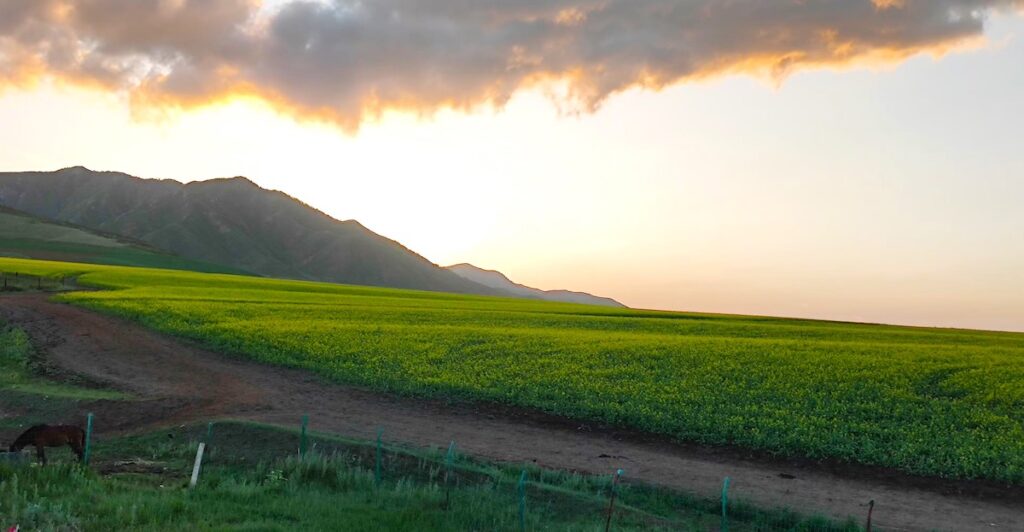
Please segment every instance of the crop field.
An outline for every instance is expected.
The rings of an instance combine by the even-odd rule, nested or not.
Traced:
[[[0,270],[50,276],[78,275],[78,283],[111,289],[59,295],[66,302],[134,320],[161,331],[200,342],[210,348],[272,364],[310,369],[337,381],[407,394],[491,401],[643,430],[687,441],[744,447],[782,455],[838,460],[889,467],[906,472],[956,478],[984,478],[1024,484],[1024,334],[884,326],[755,317],[645,311],[199,273],[9,259],[0,259]]]

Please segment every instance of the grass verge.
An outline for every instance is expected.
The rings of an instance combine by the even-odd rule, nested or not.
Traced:
[[[449,469],[445,452],[382,444],[379,483],[375,443],[313,434],[306,457],[297,456],[298,432],[259,424],[228,421],[215,424],[198,488],[189,491],[186,484],[199,439],[207,439],[205,424],[97,442],[91,470],[67,463],[50,467],[0,468],[0,525],[18,524],[29,529],[80,530],[164,530],[172,528],[196,530],[520,530],[524,518],[527,530],[604,530],[611,478],[592,477],[527,467],[524,513],[520,515],[518,480],[522,469],[455,456]],[[721,524],[719,502],[696,499],[667,490],[627,482],[619,486],[611,530],[714,530]],[[822,519],[807,519],[788,511],[761,511],[741,504],[730,506],[729,530],[859,531],[854,523],[835,523]]]

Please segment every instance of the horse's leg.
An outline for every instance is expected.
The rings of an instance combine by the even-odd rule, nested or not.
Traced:
[[[82,445],[78,441],[72,440],[68,442],[71,448],[78,458],[79,462],[84,462],[84,454]]]
[[[38,443],[36,446],[37,453],[37,457],[41,465],[44,465],[48,462],[45,455],[44,446]]]

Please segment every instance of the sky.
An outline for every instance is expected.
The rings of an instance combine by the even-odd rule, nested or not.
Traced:
[[[532,286],[590,291],[638,307],[1024,331],[1024,28],[1023,3],[1015,0],[787,0],[752,2],[728,0],[478,0],[400,0],[262,3],[248,0],[13,0],[0,4],[0,171],[51,170],[74,165],[184,181],[243,175],[266,188],[279,189],[340,219],[354,219],[442,265],[467,261]]]

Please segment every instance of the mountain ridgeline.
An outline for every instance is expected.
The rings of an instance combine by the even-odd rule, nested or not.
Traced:
[[[447,269],[468,280],[496,289],[501,290],[517,297],[595,305],[617,307],[626,307],[614,299],[596,296],[587,293],[564,290],[543,290],[526,286],[513,282],[501,272],[483,269],[471,264],[462,263],[445,267]]]
[[[109,235],[120,235],[191,261],[272,277],[449,292],[548,299],[541,290],[534,294],[488,283],[442,268],[398,243],[373,232],[353,220],[339,221],[281,192],[267,190],[242,177],[183,183],[172,180],[143,179],[117,172],[96,172],[79,166],[52,172],[0,172],[0,205],[45,220],[77,226]]]
[[[374,233],[354,221],[338,221],[282,193],[263,189],[244,178],[217,179],[186,184],[171,180],[149,180],[113,172],[96,172],[77,167],[50,173],[0,173],[0,205],[59,222],[67,222],[136,239],[184,257],[220,264],[262,275],[273,277],[466,293],[504,295],[443,270],[399,244]]]

